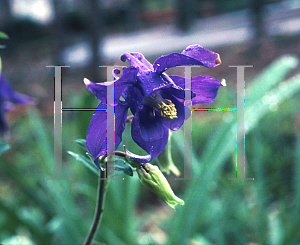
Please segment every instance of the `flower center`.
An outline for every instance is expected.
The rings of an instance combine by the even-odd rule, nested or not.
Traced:
[[[153,92],[155,93],[152,93],[148,96],[144,98],[143,104],[147,104],[156,108],[160,111],[160,115],[168,120],[172,119],[177,118],[177,111],[175,106],[170,99],[163,99],[161,95],[159,93]],[[155,108],[153,111],[154,117],[155,115]]]

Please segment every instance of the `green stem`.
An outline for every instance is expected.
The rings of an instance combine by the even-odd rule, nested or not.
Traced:
[[[100,171],[99,185],[98,188],[98,198],[97,203],[96,210],[93,222],[87,237],[84,243],[84,245],[88,245],[91,244],[91,243],[99,225],[101,223],[102,215],[104,207],[104,203],[106,190],[106,182],[107,180],[105,175],[105,171]]]

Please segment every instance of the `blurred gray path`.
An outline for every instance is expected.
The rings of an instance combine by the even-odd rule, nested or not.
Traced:
[[[116,34],[106,36],[103,40],[102,45],[99,45],[99,51],[105,62],[115,62],[119,60],[121,54],[128,52],[140,52],[149,57],[153,56],[157,57],[171,52],[183,50],[187,46],[193,44],[199,44],[206,48],[212,48],[241,43],[252,39],[254,33],[250,17],[250,11],[246,9],[241,11],[234,12],[217,16],[208,17],[197,20],[190,31],[184,34],[179,32],[174,25],[166,25],[149,29],[142,30],[125,34]],[[284,34],[289,35],[300,34],[300,1],[296,0],[288,0],[278,3],[264,6],[266,33],[271,36]],[[91,52],[87,43],[82,43],[66,49],[64,55],[66,64],[71,65],[80,65],[90,60]]]

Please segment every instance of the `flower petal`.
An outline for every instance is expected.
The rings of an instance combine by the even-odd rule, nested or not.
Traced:
[[[107,153],[106,142],[107,134],[106,136],[107,124],[107,119],[106,104],[100,103],[94,113],[91,120],[87,133],[86,144],[88,150],[95,160],[96,165],[99,167],[97,163],[97,158]],[[122,134],[125,128],[126,121],[127,117],[128,105],[124,101],[120,101],[115,107],[115,149],[117,149],[122,140]]]
[[[144,105],[142,109],[136,113],[132,121],[131,126],[131,134],[134,141],[149,154],[154,158],[158,156],[166,146],[168,140],[169,128],[168,121],[164,118],[158,115],[154,117],[152,107]]]
[[[172,79],[175,85],[167,90],[173,91],[169,93],[173,95],[181,102],[183,102],[185,97],[185,79],[186,78],[174,75],[173,75],[168,76]],[[191,92],[191,98],[197,97],[196,96],[196,95],[192,90]]]
[[[144,65],[149,69],[152,71],[154,71],[153,66],[143,55],[143,54],[137,52],[134,52],[130,53],[131,55],[139,60]]]
[[[26,95],[16,92],[5,78],[2,71],[0,78],[0,93],[4,100],[9,100],[15,104],[22,104],[31,105],[35,103],[35,100],[32,98]]]
[[[106,103],[107,91],[107,86],[114,84],[115,94],[115,104],[117,104],[121,95],[126,87],[136,82],[136,75],[138,71],[138,68],[133,67],[129,67],[129,68],[124,69],[122,74],[120,78],[118,80],[107,82],[100,83],[96,83],[92,82],[86,78],[84,78],[84,82],[87,87],[90,91],[91,92],[95,94],[95,95],[101,102]]]
[[[186,48],[182,53],[172,53],[168,55],[162,56],[155,61],[153,65],[155,71],[159,74],[160,74],[168,69],[172,67],[178,66],[189,65],[200,65],[204,66],[208,68],[211,68],[221,64],[221,60],[220,59],[219,54],[213,52],[209,50],[205,49],[201,46],[196,44],[197,45],[191,45]]]
[[[195,94],[196,92],[196,97],[192,99],[193,105],[205,103],[213,103],[216,97],[220,86],[224,86],[224,83],[217,80],[212,77],[204,75],[199,75],[201,76],[193,77],[192,80],[192,90]]]
[[[196,77],[192,77],[191,82],[192,91],[193,95],[192,100],[193,105],[204,103],[212,103],[216,97],[220,86],[226,86],[224,81],[220,82],[212,77],[204,75],[201,75]],[[170,77],[178,87],[184,88],[185,78],[179,76],[171,75]]]
[[[91,121],[87,131],[86,145],[89,152],[93,157],[95,159],[96,159],[100,156],[106,154],[106,129],[107,125],[106,120],[106,105],[101,103],[100,103],[94,113],[91,119]]]
[[[185,109],[183,101],[180,102],[177,98],[170,93],[164,92],[161,93],[161,94],[164,99],[168,99],[172,101],[173,105],[174,104],[177,111],[177,118],[172,119],[168,122],[170,122],[170,129],[175,131],[179,129],[182,125],[184,123],[185,115]],[[169,91],[171,90],[166,90]],[[188,109],[187,107],[186,109]]]
[[[141,104],[144,99],[144,97],[141,91],[141,89],[136,86],[132,85],[133,86],[128,86],[124,91],[122,95],[129,106],[132,113],[135,115],[137,110],[140,110]]]
[[[122,140],[122,134],[125,128],[126,124],[127,116],[128,112],[128,108],[129,108],[126,102],[124,101],[120,101],[116,107],[115,105],[115,145],[116,149],[120,144]]]
[[[161,88],[165,87],[169,87],[173,85],[172,80],[171,82],[164,79],[155,72],[154,73],[153,68],[151,64],[139,53],[124,53],[121,57],[122,62],[123,61],[128,60],[132,66],[138,67],[137,79],[138,81],[139,86],[141,86],[144,97],[149,95],[154,91]]]
[[[147,75],[147,73],[143,74],[139,74],[138,73],[137,78],[142,89],[144,94],[144,96],[148,96],[153,92],[159,89],[163,88],[167,88],[172,86],[174,84],[169,83],[169,82],[162,79],[157,73],[153,72],[149,72]]]
[[[175,84],[176,85],[183,89],[185,88],[185,78],[180,76],[174,75],[169,75],[169,76],[173,81]]]

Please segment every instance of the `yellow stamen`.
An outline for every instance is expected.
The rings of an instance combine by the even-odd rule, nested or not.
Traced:
[[[174,104],[173,104],[171,100],[165,99],[165,101],[169,104],[167,104],[162,101],[158,104],[157,108],[159,109],[161,116],[167,119],[168,120],[172,119],[177,118],[177,111]]]

